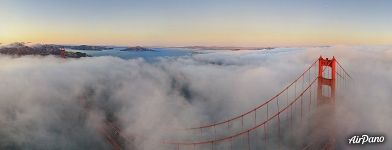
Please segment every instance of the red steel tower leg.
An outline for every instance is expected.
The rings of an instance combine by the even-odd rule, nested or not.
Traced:
[[[331,59],[325,58],[327,59],[325,59],[320,56],[319,61],[318,83],[317,93],[317,97],[318,105],[326,103],[330,103],[334,104],[335,103],[336,89],[336,61],[334,57]],[[323,94],[323,86],[325,87],[329,87],[330,90],[327,90],[331,92]],[[329,74],[332,76],[328,77],[324,77],[323,74]],[[330,67],[330,69],[327,69],[323,67]],[[329,71],[331,72],[326,72]]]
[[[327,143],[323,143],[324,150],[325,149],[331,150],[335,149],[335,140],[334,117],[333,119],[334,113],[334,108],[336,96],[336,60],[334,57],[331,59],[325,58],[325,59],[321,56],[320,55],[319,62],[318,82],[317,93],[317,107],[321,107],[323,105],[329,107],[328,112],[321,114],[325,114],[321,117],[323,117],[321,124],[323,126],[328,126],[329,130],[327,133],[323,134],[328,139]],[[331,75],[329,76],[323,76],[323,74],[326,75]],[[322,90],[324,89],[323,88],[329,88],[327,89]],[[323,93],[326,92],[328,93]]]

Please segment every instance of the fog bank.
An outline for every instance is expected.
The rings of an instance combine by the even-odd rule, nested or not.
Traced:
[[[0,127],[0,149],[110,149],[110,145],[105,140],[96,130],[108,118],[113,119],[123,130],[123,134],[132,134],[136,133],[158,138],[167,136],[167,128],[184,128],[223,120],[240,113],[247,111],[264,100],[273,96],[298,76],[316,59],[321,55],[329,57],[335,56],[338,60],[354,78],[353,86],[346,94],[347,99],[337,100],[337,114],[338,134],[337,142],[340,148],[363,148],[374,149],[373,144],[362,147],[346,145],[348,136],[366,133],[386,136],[386,143],[378,145],[383,149],[391,148],[389,139],[392,135],[392,132],[388,130],[392,125],[390,114],[392,114],[392,69],[392,48],[384,46],[333,46],[317,48],[282,48],[264,51],[225,51],[174,58],[162,58],[156,62],[147,62],[142,59],[134,59],[128,60],[112,57],[98,57],[75,59],[62,59],[50,56],[34,56],[12,57],[0,55]],[[137,138],[127,146],[138,149],[162,149],[149,141],[145,141],[141,138]],[[81,103],[80,96],[85,96],[91,108],[88,112]]]

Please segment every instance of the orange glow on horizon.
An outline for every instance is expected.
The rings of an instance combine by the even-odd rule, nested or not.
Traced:
[[[110,27],[106,30],[101,30],[101,27],[89,28],[82,26],[61,25],[45,26],[35,26],[31,25],[27,26],[18,24],[13,24],[7,26],[0,31],[0,43],[27,42],[49,44],[83,44],[106,45],[118,45],[131,46],[135,45],[150,46],[191,46],[195,45],[210,46],[303,46],[313,46],[343,44],[392,44],[392,33],[384,32],[380,33],[374,32],[360,32],[340,29],[335,29],[331,28],[322,30],[314,27],[300,27],[282,30],[278,27],[248,27],[245,25],[240,25],[233,27],[222,26],[222,28],[208,26],[204,27],[163,28],[146,30],[141,27],[134,29],[123,27],[122,31],[115,30],[116,26]]]

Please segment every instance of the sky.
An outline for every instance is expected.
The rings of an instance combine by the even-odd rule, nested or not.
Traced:
[[[33,0],[0,0],[0,43],[23,42],[63,44],[131,45],[154,46],[180,46],[203,45],[209,46],[213,45],[220,46],[282,46],[333,45],[345,44],[350,45],[371,45],[375,44],[388,45],[392,44],[392,20],[390,16],[392,12],[392,1],[382,0],[375,1],[349,0],[342,1],[338,0],[323,1],[319,0],[300,0],[296,1],[286,0],[243,0],[239,1],[231,0],[131,0],[126,1],[114,0]]]

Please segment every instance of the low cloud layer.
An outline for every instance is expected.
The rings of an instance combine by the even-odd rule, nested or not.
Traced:
[[[49,56],[26,56],[17,58],[0,55],[0,96],[0,149],[111,149],[105,140],[97,131],[106,119],[111,117],[122,129],[124,134],[136,133],[154,137],[164,137],[168,128],[183,128],[223,120],[235,115],[246,111],[277,93],[286,85],[296,78],[312,62],[321,55],[330,57],[334,55],[351,74],[354,79],[353,87],[345,94],[348,98],[337,102],[338,141],[339,148],[352,148],[346,145],[348,136],[365,133],[386,135],[387,141],[382,145],[376,145],[388,149],[389,139],[392,133],[388,130],[392,125],[392,121],[389,114],[392,114],[392,70],[392,47],[340,46],[317,48],[285,48],[263,51],[227,51],[174,58],[163,58],[156,62],[150,63],[140,59],[125,60],[112,57],[97,57],[65,60]],[[126,144],[129,149],[163,149],[136,136],[134,141]],[[84,96],[90,107],[88,112],[83,106],[80,96]],[[373,149],[372,145],[368,145],[364,148]]]

